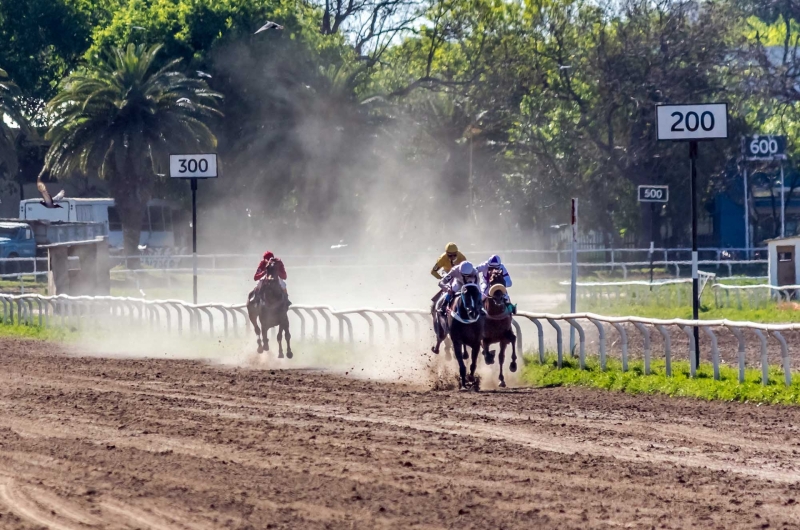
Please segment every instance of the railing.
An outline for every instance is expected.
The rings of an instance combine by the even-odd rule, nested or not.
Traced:
[[[562,367],[564,352],[562,324],[575,329],[579,337],[578,356],[581,368],[586,368],[587,331],[596,331],[600,366],[603,371],[607,368],[609,332],[615,331],[619,338],[623,371],[629,369],[630,332],[640,335],[645,374],[651,373],[652,336],[661,336],[667,376],[672,376],[672,330],[686,338],[689,351],[690,375],[694,377],[697,371],[694,352],[693,328],[698,327],[711,342],[712,365],[715,379],[720,379],[720,350],[718,344],[718,334],[725,331],[737,340],[738,378],[741,383],[745,379],[746,351],[744,331],[751,331],[760,342],[761,384],[768,384],[768,340],[771,336],[778,341],[785,384],[792,384],[791,360],[786,339],[781,332],[800,331],[800,324],[766,324],[720,320],[651,319],[638,317],[609,317],[591,313],[559,314],[519,312],[514,322],[518,349],[523,350],[522,330],[519,321],[528,321],[536,327],[539,359],[545,361],[545,330],[552,329],[556,336],[557,365]],[[241,332],[252,330],[244,304],[192,304],[178,300],[150,300],[116,297],[17,295],[1,295],[3,322],[47,326],[73,326],[79,329],[87,324],[100,325],[104,317],[124,319],[130,326],[145,326],[178,334],[239,336]],[[338,311],[327,306],[298,305],[290,307],[290,312],[299,322],[299,338],[331,341],[335,332],[340,343],[355,343],[353,317],[357,316],[367,328],[367,343],[375,344],[376,322],[381,321],[385,341],[403,341],[412,338],[404,332],[408,326],[412,326],[414,341],[423,339],[422,324],[430,325],[429,311],[416,309],[398,309],[386,310],[363,308]]]
[[[545,362],[544,323],[552,327],[556,333],[557,355],[557,366],[563,367],[563,333],[559,322],[564,322],[576,330],[579,336],[579,363],[582,370],[586,368],[586,331],[579,321],[588,321],[598,333],[598,352],[601,370],[605,371],[607,367],[607,357],[608,327],[619,335],[623,371],[627,371],[629,363],[629,342],[628,329],[631,325],[641,336],[643,345],[644,373],[651,374],[652,346],[651,335],[655,332],[663,338],[666,375],[672,376],[672,339],[668,328],[678,329],[685,336],[688,343],[691,377],[695,377],[697,370],[693,332],[694,327],[698,327],[711,341],[712,362],[714,379],[720,380],[720,353],[717,334],[724,329],[737,340],[738,378],[740,383],[745,381],[746,347],[743,331],[750,330],[757,336],[760,346],[761,383],[767,386],[769,378],[768,339],[770,335],[778,340],[785,385],[790,385],[792,381],[791,364],[787,342],[781,332],[800,330],[800,324],[767,324],[721,320],[689,320],[679,319],[665,320],[634,317],[608,317],[591,313],[555,314],[519,312],[518,316],[529,320],[536,326],[538,333],[538,350],[540,362]]]
[[[795,285],[773,286],[768,284],[746,285],[733,285],[715,284],[713,287],[716,307],[720,308],[727,307],[736,307],[743,310],[744,305],[743,300],[747,299],[747,305],[751,308],[766,307],[771,301],[784,302],[788,303],[800,293],[800,285]]]

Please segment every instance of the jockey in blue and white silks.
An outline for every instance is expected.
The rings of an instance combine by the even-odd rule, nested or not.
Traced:
[[[488,296],[488,291],[490,287],[488,283],[490,274],[492,269],[501,269],[506,288],[512,287],[512,280],[504,264],[502,264],[501,259],[498,255],[493,255],[486,261],[475,268],[480,275],[480,284],[483,294]]]

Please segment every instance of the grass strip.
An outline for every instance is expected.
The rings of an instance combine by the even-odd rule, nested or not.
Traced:
[[[578,360],[565,357],[561,369],[557,369],[557,359],[555,355],[548,355],[542,364],[536,356],[525,354],[522,375],[523,381],[537,387],[579,386],[637,394],[661,394],[671,396],[691,397],[706,400],[715,400],[765,404],[800,404],[800,378],[794,378],[790,386],[785,386],[783,373],[779,367],[769,367],[769,385],[761,385],[761,371],[756,369],[746,369],[744,383],[738,383],[738,368],[720,366],[720,380],[713,380],[713,367],[708,362],[701,365],[695,378],[689,377],[689,363],[685,361],[672,361],[672,376],[667,377],[665,362],[661,360],[652,360],[650,375],[644,375],[644,361],[630,361],[628,372],[623,372],[621,361],[608,358],[606,371],[601,371],[598,357],[586,357],[586,369],[580,369]]]
[[[19,324],[16,323],[12,324],[5,322],[0,319],[0,337],[5,337],[22,338],[55,341],[67,341],[75,337],[76,333],[67,328],[61,327],[42,327],[37,325]]]

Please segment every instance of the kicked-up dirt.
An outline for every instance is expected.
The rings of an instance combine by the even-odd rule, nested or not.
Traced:
[[[627,395],[577,389],[512,389],[502,392],[465,393],[354,379],[313,371],[230,368],[197,361],[81,357],[58,352],[53,344],[5,339],[0,344],[0,528],[150,528],[154,529],[279,528],[457,528],[461,529],[566,528],[800,528],[800,408],[758,406]]]

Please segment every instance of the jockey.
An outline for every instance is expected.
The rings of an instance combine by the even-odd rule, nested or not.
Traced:
[[[454,293],[458,292],[462,289],[464,285],[471,284],[478,284],[479,280],[479,275],[474,266],[468,261],[464,261],[453,267],[447,275],[439,283],[440,287],[446,294],[439,310],[444,312],[451,301]]]
[[[288,301],[288,292],[286,283],[287,275],[284,264],[280,259],[275,257],[271,251],[265,252],[254,276],[254,281],[262,281],[266,276],[268,267],[270,263],[275,263],[275,266],[278,278],[277,278],[282,289],[286,295]]]
[[[445,253],[440,256],[431,270],[431,274],[440,281],[443,277],[440,271],[443,271],[448,274],[454,266],[466,261],[466,257],[459,251],[457,245],[451,242],[446,245]]]
[[[487,261],[475,267],[480,276],[480,284],[484,296],[489,296],[490,287],[489,282],[489,278],[493,270],[498,270],[502,271],[504,283],[504,287],[508,288],[512,286],[512,280],[504,264],[502,264],[501,259],[498,255],[492,255]],[[504,298],[510,311],[515,314],[516,312],[516,306],[511,304],[507,293],[504,289]]]

